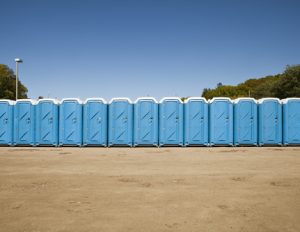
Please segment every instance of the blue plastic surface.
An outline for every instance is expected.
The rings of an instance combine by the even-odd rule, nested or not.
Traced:
[[[248,98],[242,98],[237,100],[236,100],[234,104],[234,145],[238,146],[239,145],[251,145],[256,146],[258,141],[258,122],[257,117],[258,119],[257,110],[257,104],[255,100],[256,99]]]
[[[258,127],[259,133],[258,137],[260,146],[267,145],[281,145],[282,143],[282,106],[278,99],[275,99],[269,98],[267,99],[261,99],[258,105],[258,121],[259,125]]]
[[[55,102],[55,100],[47,99],[42,99],[44,100],[40,100],[36,106],[36,145],[48,145],[57,146],[58,144],[58,127],[59,129],[58,110],[59,106]]]
[[[205,99],[201,98],[191,98],[187,100],[187,101],[184,105],[184,142],[185,146],[197,146],[195,145],[202,146],[208,146],[208,104]]]
[[[153,99],[147,98],[143,98],[145,99],[138,99],[136,103],[134,105],[134,146],[146,145],[150,146],[148,145],[158,146],[158,103]]]
[[[13,145],[13,115],[14,107],[12,101],[6,100],[8,101],[2,100],[0,102],[0,145]]]
[[[66,99],[68,100],[63,100],[60,106],[59,113],[59,120],[60,124],[59,129],[59,145],[64,146],[68,146],[72,145],[77,146],[81,146],[82,144],[82,104],[76,99]]]
[[[300,145],[300,98],[293,98],[289,99],[285,99],[286,103],[283,104],[283,141],[284,145]]]
[[[86,146],[92,145],[93,146],[107,146],[107,105],[103,100],[99,99],[89,99],[91,100],[87,100],[83,106],[83,145]]]
[[[160,102],[159,107],[159,145],[162,146],[183,146],[183,104],[180,99],[174,98],[165,98]]]
[[[33,101],[29,100],[17,100],[15,107],[14,114],[14,141],[15,145],[35,145],[35,106]]]
[[[226,98],[213,98],[211,102],[210,101],[209,110],[210,110],[209,115],[209,126],[209,135],[210,145],[213,146],[217,145],[232,146],[233,144],[233,104],[230,99]]]
[[[109,105],[109,122],[108,135],[109,137],[108,142],[108,146],[132,146],[133,140],[133,106],[131,102],[127,99],[113,99]]]

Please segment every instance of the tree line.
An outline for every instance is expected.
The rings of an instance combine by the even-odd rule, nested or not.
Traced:
[[[16,77],[12,69],[10,69],[7,65],[1,64],[0,65],[0,99],[6,99],[15,100],[16,90]],[[18,99],[22,99],[27,98],[28,89],[18,80]]]
[[[276,97],[281,99],[291,97],[300,97],[300,65],[295,65],[291,66],[287,66],[284,72],[280,74],[268,76],[256,79],[249,79],[244,82],[239,84],[235,86],[229,85],[225,85],[218,83],[217,87],[212,89],[208,88],[205,88],[202,93],[202,97],[205,97],[206,99],[210,99],[214,97],[229,97],[233,99],[240,97],[252,97],[257,99],[265,97]]]

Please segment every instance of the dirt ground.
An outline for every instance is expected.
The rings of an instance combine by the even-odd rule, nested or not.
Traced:
[[[224,231],[237,232],[258,232],[262,231],[279,232],[300,231],[300,147],[280,148],[130,148],[2,148],[0,150],[0,231],[8,232],[13,231],[64,231],[143,232],[177,231],[196,232]]]

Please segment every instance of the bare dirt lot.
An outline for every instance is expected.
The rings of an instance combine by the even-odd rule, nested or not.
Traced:
[[[264,231],[277,232],[300,231],[300,147],[281,148],[276,148],[108,148],[0,148],[0,231],[71,231],[137,232],[180,231],[194,232],[205,231],[257,232]]]

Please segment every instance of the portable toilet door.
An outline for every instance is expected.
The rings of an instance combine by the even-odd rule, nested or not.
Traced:
[[[36,107],[36,145],[55,146],[59,145],[58,144],[58,112],[59,105],[58,107],[58,101],[54,99],[40,99],[37,104]]]
[[[133,138],[133,106],[131,101],[127,98],[114,98],[110,101],[109,108],[109,128],[108,132],[109,136],[108,146],[132,146]]]
[[[189,97],[184,103],[184,142],[185,146],[208,146],[208,103],[206,99],[201,97]]]
[[[155,98],[146,97],[142,97],[136,99],[134,106],[134,146],[158,146],[158,103]]]
[[[283,144],[286,145],[300,145],[300,98],[288,98],[283,100],[282,99],[283,113]]]
[[[183,103],[180,98],[176,97],[166,97],[161,100],[159,106],[159,142],[160,146],[183,146]]]
[[[82,101],[76,98],[67,98],[62,100],[60,105],[59,116],[60,125],[59,130],[59,145],[64,146],[64,145],[69,146],[81,146],[82,144]]]
[[[101,98],[89,98],[85,100],[83,107],[83,145],[86,146],[107,146],[107,104],[105,100]]]
[[[233,134],[234,140],[234,146],[243,145],[249,146],[252,145],[256,146],[257,144],[257,132],[258,134],[257,127],[257,101],[253,98],[239,98],[234,101],[234,136]]]
[[[15,145],[35,145],[35,108],[36,102],[35,100],[27,99],[21,99],[16,101],[16,103],[14,113],[14,141]]]
[[[267,145],[281,145],[282,143],[282,107],[280,100],[277,98],[263,98],[258,101],[258,107],[259,119],[258,117],[259,125],[259,144],[260,146]]]
[[[230,98],[224,97],[216,97],[210,100],[210,104],[209,106],[210,110],[209,117],[210,124],[209,129],[210,145],[212,146],[217,145],[232,146],[233,144],[233,104]]]
[[[13,143],[13,114],[14,106],[15,102],[10,100],[0,100],[0,145],[12,145]]]

